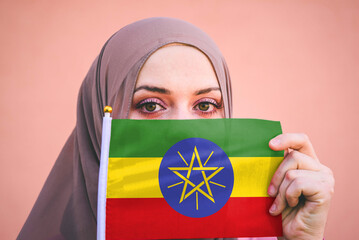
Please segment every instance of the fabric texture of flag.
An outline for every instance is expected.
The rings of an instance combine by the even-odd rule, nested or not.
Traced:
[[[283,152],[272,151],[268,146],[269,140],[282,132],[280,122],[254,119],[151,120],[142,120],[114,119],[112,121],[108,168],[106,203],[106,239],[157,239],[243,237],[282,236],[281,216],[274,217],[267,213],[274,199],[268,196],[267,188],[275,171],[283,159]]]

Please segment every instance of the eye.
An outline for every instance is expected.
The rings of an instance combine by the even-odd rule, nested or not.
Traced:
[[[160,100],[156,98],[150,98],[141,101],[137,104],[136,105],[136,109],[143,113],[147,113],[149,114],[158,112],[166,109],[164,106],[166,105]]]
[[[219,103],[215,100],[211,98],[204,98],[195,102],[194,110],[196,110],[200,112],[202,114],[209,114],[214,113],[219,109],[221,108],[221,104]]]
[[[198,109],[202,111],[208,111],[208,110],[210,107],[210,103],[208,102],[202,102],[198,104]]]
[[[151,112],[155,110],[156,110],[157,104],[152,102],[148,103],[146,103],[145,102],[144,107],[147,111]]]

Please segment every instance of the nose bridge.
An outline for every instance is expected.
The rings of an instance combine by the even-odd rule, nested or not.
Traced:
[[[194,114],[193,114],[191,110],[187,105],[183,103],[184,104],[179,104],[175,107],[173,109],[171,114],[170,119],[194,119],[196,118]]]

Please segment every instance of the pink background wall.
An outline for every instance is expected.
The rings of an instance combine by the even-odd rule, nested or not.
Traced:
[[[358,174],[359,160],[357,154],[359,143],[359,1],[279,1],[275,0],[219,1],[190,0],[174,1],[76,1],[11,1],[0,1],[0,51],[0,162],[0,239],[11,239],[15,238],[30,211],[55,160],[75,124],[75,111],[78,89],[89,67],[104,43],[116,30],[136,20],[154,16],[167,16],[180,18],[193,23],[208,33],[218,44],[228,63],[233,81],[235,109],[235,117],[245,117],[281,120],[285,132],[304,132],[309,135],[322,162],[333,169],[336,179],[336,191],[332,204],[326,231],[326,239],[352,239],[359,236]]]

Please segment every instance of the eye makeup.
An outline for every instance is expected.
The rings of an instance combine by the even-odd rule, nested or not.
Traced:
[[[141,113],[144,114],[154,114],[167,109],[167,105],[161,100],[157,98],[147,98],[140,101],[136,104],[135,105],[135,109]]]
[[[223,108],[223,106],[222,102],[217,102],[215,99],[211,98],[202,98],[198,100],[194,103],[194,105],[193,110],[203,117],[208,118],[215,114],[219,109]]]

